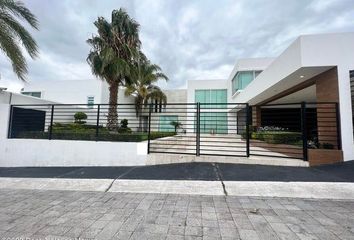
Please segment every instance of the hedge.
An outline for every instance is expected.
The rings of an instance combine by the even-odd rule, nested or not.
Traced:
[[[284,144],[297,145],[301,145],[302,143],[302,134],[298,132],[280,131],[256,131],[250,133],[250,139],[253,139],[263,141],[267,143],[274,144]],[[243,138],[247,137],[246,136],[246,133],[242,134]]]
[[[67,140],[82,140],[101,141],[134,142],[139,142],[148,140],[148,133],[110,133],[107,131],[103,131],[99,130],[98,138],[96,139],[96,129],[76,130],[77,131],[62,130],[54,129],[53,127],[52,139]],[[17,135],[16,138],[41,139],[48,139],[48,132],[38,131],[28,131],[26,132],[22,132]],[[151,140],[164,137],[172,136],[176,134],[172,132],[151,132],[150,137],[151,135]]]

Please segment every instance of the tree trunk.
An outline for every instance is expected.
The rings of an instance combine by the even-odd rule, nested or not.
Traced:
[[[118,115],[117,111],[118,95],[118,83],[114,82],[110,84],[109,89],[109,106],[108,110],[107,127],[109,131],[119,130],[118,129]]]
[[[139,124],[138,131],[140,132],[141,131],[142,133],[142,107],[140,106],[138,110],[138,118]]]

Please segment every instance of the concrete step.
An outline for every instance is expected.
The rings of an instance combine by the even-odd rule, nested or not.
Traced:
[[[245,164],[269,165],[284,166],[309,167],[308,162],[302,160],[296,159],[276,157],[252,156],[248,158],[246,157],[222,156],[210,156],[202,155],[200,156],[192,155],[194,152],[190,151],[191,155],[186,154],[181,154],[159,153],[150,153],[147,158],[146,165],[150,165],[173,164],[180,163],[201,162],[222,163]]]

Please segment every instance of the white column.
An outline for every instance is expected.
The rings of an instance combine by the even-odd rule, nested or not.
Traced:
[[[350,78],[349,71],[354,69],[354,65],[352,69],[349,67],[345,67],[341,66],[343,67],[338,67],[338,82],[339,86],[340,116],[342,147],[344,156],[344,161],[354,160],[354,146],[353,129],[352,114],[351,97]]]

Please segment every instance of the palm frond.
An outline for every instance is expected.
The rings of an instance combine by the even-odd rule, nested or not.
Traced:
[[[0,22],[1,22],[5,25],[7,25],[8,29],[10,29],[13,34],[17,36],[31,57],[32,58],[33,58],[37,57],[38,53],[38,48],[37,44],[28,31],[16,20],[9,14],[5,12],[1,12],[0,15]]]
[[[14,15],[23,19],[29,23],[32,27],[38,30],[39,26],[38,20],[37,19],[34,14],[33,15],[29,9],[25,7],[23,3],[19,1],[9,0],[0,0],[0,9],[2,9],[4,11],[9,11],[14,14]]]
[[[10,60],[12,65],[13,70],[20,80],[26,81],[25,76],[27,73],[27,65],[24,57],[13,33],[7,26],[0,22],[0,48]]]
[[[38,22],[35,16],[25,7],[23,3],[19,1],[9,0],[0,0],[0,48],[9,59],[11,63],[14,72],[18,78],[25,81],[25,78],[28,71],[27,68],[27,64],[20,47],[20,42],[26,50],[32,59],[38,56],[38,48],[37,44],[30,34],[20,23],[15,17],[22,19],[29,23],[32,28],[38,29]]]

